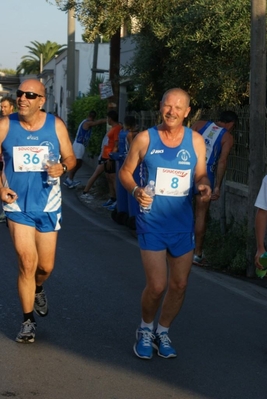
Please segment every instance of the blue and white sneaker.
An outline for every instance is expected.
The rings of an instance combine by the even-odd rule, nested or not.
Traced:
[[[106,207],[107,207],[111,206],[114,202],[111,198],[109,199],[101,206]]]
[[[113,204],[108,207],[108,210],[113,211],[115,208],[116,210],[117,202],[118,201],[115,201],[112,203]]]
[[[155,337],[154,336],[152,332],[149,328],[143,328],[139,327],[136,331],[136,341],[133,348],[134,352],[139,358],[146,359],[151,359],[153,355],[153,346],[152,344]]]
[[[64,185],[69,188],[73,188],[72,184],[73,182],[68,178],[63,182],[63,186]]]
[[[81,181],[75,181],[73,180],[71,185],[72,186],[68,188],[74,188],[80,185],[81,183]]]
[[[177,357],[177,353],[175,349],[171,346],[171,341],[169,337],[167,332],[163,332],[159,334],[155,333],[155,339],[153,343],[153,347],[157,350],[157,354],[162,357],[165,358],[172,358]]]

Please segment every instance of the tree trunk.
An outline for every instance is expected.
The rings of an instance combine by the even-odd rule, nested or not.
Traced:
[[[248,189],[248,231],[246,255],[247,261],[247,277],[253,277],[255,272],[254,259],[256,250],[254,220],[255,222],[255,209],[254,205],[256,197],[258,193],[265,170],[266,125],[265,127],[266,113],[266,35],[266,0],[251,0],[251,68],[250,93],[250,117],[249,140],[249,166]]]

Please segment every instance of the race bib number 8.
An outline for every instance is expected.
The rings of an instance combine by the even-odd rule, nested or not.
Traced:
[[[157,168],[157,172],[156,181],[155,191],[156,195],[171,196],[187,196],[189,193],[191,181],[191,170],[181,170],[166,168]]]
[[[44,171],[44,162],[45,154],[47,157],[49,152],[48,146],[19,146],[17,147],[13,147],[13,164],[15,172],[37,172]]]

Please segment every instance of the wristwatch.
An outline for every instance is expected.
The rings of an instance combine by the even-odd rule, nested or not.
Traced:
[[[66,165],[63,163],[62,162],[63,172],[64,173],[66,173],[68,169]]]

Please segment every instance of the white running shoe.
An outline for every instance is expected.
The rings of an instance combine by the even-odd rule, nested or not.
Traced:
[[[94,199],[94,197],[88,193],[84,193],[79,197],[82,199],[86,201],[90,201]]]

